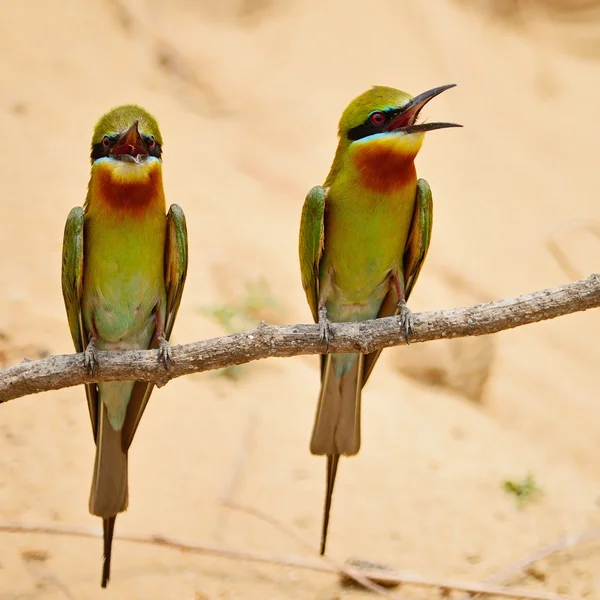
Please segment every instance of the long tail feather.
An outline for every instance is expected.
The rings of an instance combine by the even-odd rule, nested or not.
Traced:
[[[89,509],[91,514],[105,518],[111,517],[127,509],[128,502],[128,478],[127,453],[123,451],[121,431],[115,431],[109,421],[106,407],[102,401],[99,412],[96,454],[89,504]]]
[[[364,355],[327,355],[322,364],[322,383],[311,440],[310,449],[312,454],[327,456],[327,479],[320,551],[322,556],[325,552],[333,493],[340,454],[350,456],[359,453],[361,438],[360,428],[361,396],[363,377]]]
[[[128,478],[127,453],[123,451],[121,431],[115,431],[109,421],[106,405],[100,401],[98,424],[96,456],[89,503],[89,509],[92,514],[102,517],[103,521],[104,545],[104,554],[101,585],[105,589],[110,578],[111,554],[113,537],[116,515],[126,509],[128,504]]]
[[[320,552],[321,556],[325,554],[330,512],[333,492],[339,459],[339,455],[327,455],[327,462],[326,491],[322,526],[322,530]]]
[[[103,529],[104,547],[103,566],[101,587],[105,589],[110,578],[111,557],[112,549],[112,543],[116,518],[116,516],[103,519]]]

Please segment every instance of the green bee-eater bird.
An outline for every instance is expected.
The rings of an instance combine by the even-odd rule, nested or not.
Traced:
[[[180,303],[186,276],[188,259],[186,222],[181,208],[173,203],[167,215],[162,177],[162,140],[156,120],[138,105],[125,105],[113,109],[100,119],[93,134],[91,154],[92,168],[85,205],[71,209],[65,226],[62,259],[62,289],[71,333],[76,350],[85,353],[85,363],[92,374],[98,363],[97,350],[159,349],[158,356],[166,368],[171,358],[169,340]],[[121,381],[85,385],[96,450],[96,454],[89,505],[90,512],[103,518],[104,558],[101,586],[105,588],[110,577],[111,548],[116,515],[128,507],[127,453],[153,388],[150,382]]]
[[[428,250],[432,224],[432,200],[430,188],[425,180],[417,178],[414,161],[424,139],[424,132],[458,125],[451,123],[415,123],[426,102],[454,85],[445,85],[413,97],[402,91],[388,87],[376,86],[354,99],[344,112],[339,123],[339,142],[332,166],[324,185],[312,188],[304,201],[299,240],[299,250],[302,282],[314,320],[320,324],[323,342],[329,347],[330,331],[329,322],[359,321],[399,314],[400,325],[407,340],[412,332],[412,318],[406,303],[417,279]],[[361,392],[380,354],[379,350],[370,354],[327,354],[321,356],[321,387],[310,447],[311,454],[327,456],[326,492],[320,552],[325,553],[327,534],[333,489],[340,455],[356,455],[360,448]]]

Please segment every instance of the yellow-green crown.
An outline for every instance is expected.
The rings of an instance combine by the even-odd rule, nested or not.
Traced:
[[[92,142],[92,146],[102,142],[104,135],[111,135],[120,133],[126,131],[132,124],[137,119],[140,133],[154,136],[157,144],[162,145],[162,139],[157,121],[153,116],[140,106],[133,104],[128,105],[122,105],[114,108],[102,116],[95,126]]]
[[[372,88],[355,98],[348,106],[343,113],[339,123],[339,133],[342,138],[349,131],[365,122],[371,112],[376,111],[383,111],[389,108],[401,106],[411,100],[412,96],[400,90],[394,88],[383,86],[373,86]]]

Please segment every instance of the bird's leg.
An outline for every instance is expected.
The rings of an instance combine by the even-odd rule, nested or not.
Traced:
[[[324,304],[319,306],[318,313],[319,318],[318,322],[320,329],[320,342],[326,344],[326,349],[328,353],[329,350],[330,341],[333,336],[331,329],[330,322],[327,316],[327,310]]]
[[[88,344],[84,352],[84,362],[89,374],[93,376],[98,365],[98,352],[96,348],[96,344],[98,340],[98,336],[96,331],[92,324],[92,329],[90,333],[89,340]]]
[[[167,368],[169,363],[173,362],[171,346],[165,337],[164,332],[164,323],[160,311],[156,310],[156,332],[155,334],[156,340],[159,344],[158,355],[159,360],[163,363],[164,367]]]
[[[410,338],[414,333],[414,317],[411,310],[408,307],[405,300],[403,299],[398,303],[400,325],[401,329],[405,336],[406,343],[409,344],[410,342]]]
[[[409,344],[409,338],[414,334],[414,318],[412,313],[406,303],[403,283],[398,276],[393,276],[393,282],[397,292],[398,298],[398,307],[399,311],[398,315],[401,330],[404,334],[406,343]]]

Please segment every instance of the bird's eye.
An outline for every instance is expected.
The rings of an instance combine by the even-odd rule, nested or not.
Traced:
[[[103,138],[102,143],[104,147],[105,148],[109,148],[111,144],[111,140],[110,140],[109,136],[105,135]]]
[[[150,136],[149,139],[148,144],[148,148],[151,149],[155,148],[156,144],[154,136]]]
[[[375,112],[370,116],[370,120],[373,125],[380,126],[384,123],[386,119],[385,115],[381,112]]]

